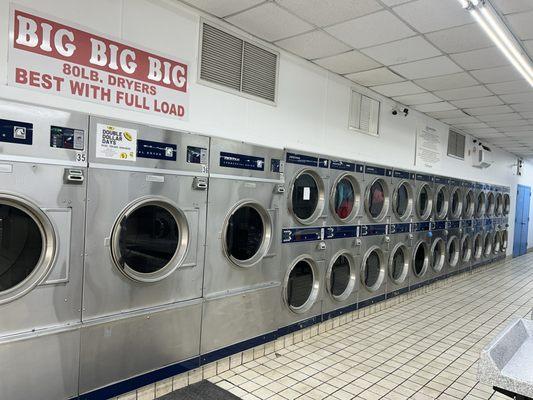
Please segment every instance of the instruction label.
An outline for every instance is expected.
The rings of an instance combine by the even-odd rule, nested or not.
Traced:
[[[137,130],[126,128],[101,124],[97,124],[96,147],[96,157],[108,159],[132,161],[136,161],[137,149]]]

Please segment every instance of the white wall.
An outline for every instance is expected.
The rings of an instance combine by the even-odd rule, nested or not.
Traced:
[[[415,130],[419,120],[426,121],[439,131],[443,144],[447,143],[448,126],[412,110],[407,118],[392,116],[390,112],[392,105],[390,101],[378,96],[383,101],[379,137],[354,132],[347,128],[350,91],[354,84],[338,76],[282,51],[280,61],[278,103],[275,107],[207,87],[196,83],[200,15],[188,8],[170,0],[18,0],[17,3],[54,18],[61,18],[140,46],[189,62],[190,113],[188,121],[184,121],[69,99],[7,86],[7,34],[0,42],[0,97],[82,111],[89,113],[194,132],[237,139],[272,146],[294,148],[406,168],[414,168]],[[511,186],[513,210],[509,220],[514,221],[514,200],[517,183],[533,185],[533,165],[526,164],[524,176],[519,179],[513,174],[516,157],[494,148],[494,165],[484,170],[473,168],[470,162],[447,157],[444,144],[441,166],[433,169],[416,168],[438,174]],[[0,32],[8,33],[9,15],[9,0],[0,0]],[[529,229],[533,236],[533,225]]]

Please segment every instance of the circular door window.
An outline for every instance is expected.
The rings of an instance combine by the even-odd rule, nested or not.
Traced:
[[[413,255],[413,271],[416,277],[421,277],[425,275],[427,271],[429,262],[428,251],[428,247],[426,243],[421,240],[415,247]]]
[[[493,253],[495,254],[499,254],[501,250],[501,232],[499,231],[497,231],[494,236],[493,243]]]
[[[469,235],[464,235],[461,241],[461,258],[462,262],[469,262],[472,256],[472,244],[471,239]]]
[[[301,223],[306,224],[310,224],[316,220],[320,215],[323,209],[324,203],[324,188],[322,180],[314,171],[304,170],[297,175],[291,187],[290,200],[290,209],[295,218]]]
[[[484,256],[487,257],[491,255],[492,251],[492,241],[493,243],[492,235],[489,233],[487,233],[484,238]]]
[[[476,206],[476,215],[479,219],[485,215],[486,205],[486,196],[484,192],[479,192],[477,197]]]
[[[340,176],[337,180],[334,186],[330,202],[331,208],[336,218],[341,221],[345,222],[351,219],[358,214],[360,205],[360,188],[355,178],[350,175],[346,174]]]
[[[487,216],[491,216],[494,215],[495,209],[495,197],[493,192],[489,192],[487,196],[487,201],[486,214]]]
[[[130,204],[122,213],[116,221],[112,234],[111,254],[115,264],[127,277],[140,282],[154,282],[165,278],[181,265],[186,254],[189,240],[189,230],[185,215],[174,205],[162,198],[149,197]]]
[[[448,212],[449,202],[446,188],[443,186],[439,186],[436,192],[435,199],[435,211],[437,219],[442,219],[446,218]]]
[[[24,199],[0,193],[0,304],[12,301],[31,291],[49,272],[53,264],[56,251],[56,239],[51,222],[45,214],[35,205]]]
[[[503,197],[501,193],[498,193],[496,196],[496,203],[495,208],[496,206],[495,212],[497,216],[502,216],[503,214],[504,206],[503,201]]]
[[[379,290],[383,283],[385,277],[384,258],[384,252],[377,246],[373,246],[368,250],[363,259],[361,273],[361,280],[366,289],[371,292],[375,292]]]
[[[356,276],[355,267],[352,257],[346,252],[342,252],[333,257],[333,262],[328,269],[327,273],[328,291],[334,300],[339,301],[344,301],[350,296],[354,289]]]
[[[370,218],[376,221],[381,221],[385,217],[388,212],[389,202],[389,191],[387,183],[381,178],[373,181],[371,185],[367,187],[365,199],[367,213]]]
[[[448,265],[452,267],[456,267],[459,261],[460,253],[459,241],[457,237],[454,236],[449,239],[447,246],[447,261]]]
[[[466,193],[463,205],[463,218],[467,219],[472,218],[473,214],[474,214],[475,208],[474,194],[472,190],[468,190],[468,192]]]
[[[482,257],[483,253],[483,239],[481,234],[477,234],[474,239],[474,260],[478,260]]]
[[[451,197],[450,195],[451,205],[451,218],[456,219],[460,218],[462,210],[462,206],[463,206],[461,198],[461,192],[459,188],[455,188],[452,192]]]
[[[393,199],[393,203],[392,207],[395,214],[400,220],[404,221],[408,220],[412,213],[413,205],[413,191],[411,185],[407,182],[404,181],[399,184],[394,193]]]
[[[427,184],[424,184],[420,189],[418,196],[417,203],[416,208],[417,206],[417,212],[420,219],[425,220],[429,218],[431,213],[432,205],[431,187]]]
[[[285,301],[290,310],[296,313],[302,313],[308,311],[313,305],[317,298],[319,286],[317,278],[318,273],[314,261],[309,258],[302,256],[293,263],[287,273],[284,284],[284,293]]]
[[[507,230],[503,230],[501,234],[501,248],[502,252],[505,252],[507,250],[508,242],[508,232]]]
[[[446,246],[444,240],[441,238],[437,238],[433,243],[431,249],[431,266],[435,272],[439,272],[443,269],[445,261],[445,255],[446,251],[445,246]]]
[[[510,198],[509,194],[504,194],[503,197],[503,215],[507,216],[508,214],[509,216],[511,204],[510,203]]]
[[[244,201],[233,208],[228,217],[225,224],[223,244],[226,256],[236,265],[242,267],[248,267],[252,266],[261,260],[268,251],[270,245],[272,234],[272,227],[270,215],[260,204],[254,202]]]
[[[400,284],[404,283],[407,277],[409,268],[409,260],[407,247],[403,243],[398,243],[393,249],[390,256],[389,263],[389,275],[392,281],[396,284]]]

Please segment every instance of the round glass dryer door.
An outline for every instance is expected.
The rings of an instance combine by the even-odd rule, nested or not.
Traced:
[[[369,217],[375,221],[381,221],[385,217],[388,212],[389,204],[389,189],[387,184],[384,179],[379,178],[375,180],[367,187],[365,199],[365,203],[366,211]]]
[[[382,285],[385,277],[384,258],[384,252],[377,246],[373,246],[368,250],[363,259],[361,273],[361,282],[369,292],[376,292]]]
[[[488,233],[487,233],[484,238],[484,251],[483,255],[486,257],[490,256],[492,252],[492,245],[493,241],[492,234]]]
[[[443,185],[437,188],[435,196],[435,211],[437,219],[443,219],[447,216],[448,212],[449,203],[447,191]]]
[[[510,201],[510,197],[509,194],[504,194],[503,197],[503,214],[504,216],[508,216],[510,212],[511,205]]]
[[[452,219],[456,219],[460,218],[462,210],[463,204],[461,197],[461,192],[459,188],[454,188],[450,197],[450,212]]]
[[[504,211],[504,206],[503,197],[501,193],[498,193],[496,196],[495,212],[496,216],[502,216]]]
[[[469,262],[472,256],[472,243],[471,238],[469,235],[465,235],[462,239],[461,244],[461,261],[467,263],[465,262]]]
[[[486,208],[486,196],[484,192],[479,192],[477,197],[476,206],[476,216],[480,218],[484,216]]]
[[[420,189],[418,194],[417,203],[416,208],[417,206],[417,212],[420,219],[425,220],[429,218],[431,213],[432,205],[432,200],[431,189],[428,184],[424,184]]]
[[[408,220],[412,213],[413,205],[413,190],[410,184],[406,181],[402,181],[397,187],[394,193],[393,198],[392,207],[395,214],[400,220],[404,221]]]
[[[398,243],[393,249],[390,256],[389,263],[389,275],[392,281],[396,284],[400,284],[404,283],[406,279],[408,274],[409,264],[409,259],[407,247],[403,243]]]
[[[473,215],[475,210],[475,204],[474,193],[472,190],[468,190],[465,196],[465,198],[463,204],[463,218],[467,219],[472,218]]]
[[[501,248],[502,236],[501,231],[497,231],[494,235],[493,240],[493,253],[495,254],[499,254],[501,250]]]
[[[291,191],[289,196],[290,202],[289,207],[294,217],[302,224],[310,224],[318,218],[322,212],[324,204],[324,187],[322,179],[314,171],[308,170],[304,170],[297,175],[291,186]]]
[[[317,269],[315,263],[311,259],[305,258],[298,258],[293,264],[286,276],[284,286],[284,293],[285,301],[291,311],[298,313],[302,313],[309,310],[313,305],[317,298],[319,286],[317,278]]]
[[[504,252],[507,250],[508,244],[508,232],[507,230],[503,230],[501,234],[501,251]]]
[[[52,266],[56,250],[56,238],[51,224],[48,218],[38,207],[26,200],[8,195],[0,194],[0,304],[9,302],[25,294],[35,287],[50,270]]]
[[[416,277],[421,277],[426,274],[429,262],[428,251],[428,247],[426,243],[421,241],[415,247],[413,254],[413,271]]]
[[[478,260],[482,257],[483,253],[483,239],[481,234],[477,234],[474,239],[474,245],[473,243],[474,253],[474,260]]]
[[[333,257],[333,262],[328,269],[326,276],[328,286],[327,287],[329,293],[335,301],[343,301],[349,298],[355,286],[355,266],[352,258],[347,252],[342,252]]]
[[[456,267],[459,261],[460,253],[460,245],[459,241],[457,237],[454,236],[449,239],[447,247],[447,261],[448,265],[452,267]]]
[[[149,198],[132,203],[118,218],[113,229],[111,251],[114,262],[121,272],[131,279],[141,282],[154,282],[165,278],[180,266],[186,254],[189,240],[189,230],[185,215],[175,206],[164,199],[154,198]]]
[[[486,214],[487,216],[491,216],[494,215],[495,211],[495,204],[496,204],[495,200],[495,196],[493,192],[489,192],[487,196],[487,201]]]
[[[445,248],[446,245],[444,239],[438,237],[433,243],[431,249],[431,263],[432,269],[436,272],[440,272],[444,266],[446,249]]]
[[[344,222],[351,220],[354,216],[358,214],[360,205],[360,189],[356,180],[352,175],[344,174],[339,177],[335,183],[333,189],[330,202],[332,211],[334,215],[339,221]]]
[[[234,264],[241,267],[250,267],[258,263],[267,253],[270,245],[272,234],[272,225],[270,216],[266,210],[258,203],[248,201],[239,204],[232,209],[225,223],[223,243],[226,256]]]

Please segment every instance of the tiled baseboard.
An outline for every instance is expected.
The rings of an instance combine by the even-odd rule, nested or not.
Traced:
[[[112,400],[153,400],[166,394],[202,380],[211,378],[234,368],[283,349],[315,336],[323,334],[338,327],[359,319],[364,318],[381,311],[416,298],[426,293],[448,286],[465,279],[470,274],[475,274],[496,266],[503,260],[499,260],[476,268],[472,270],[468,270],[431,283],[416,289],[354,311],[346,313],[287,334],[274,340],[246,350],[231,355],[189,371],[119,396]]]

